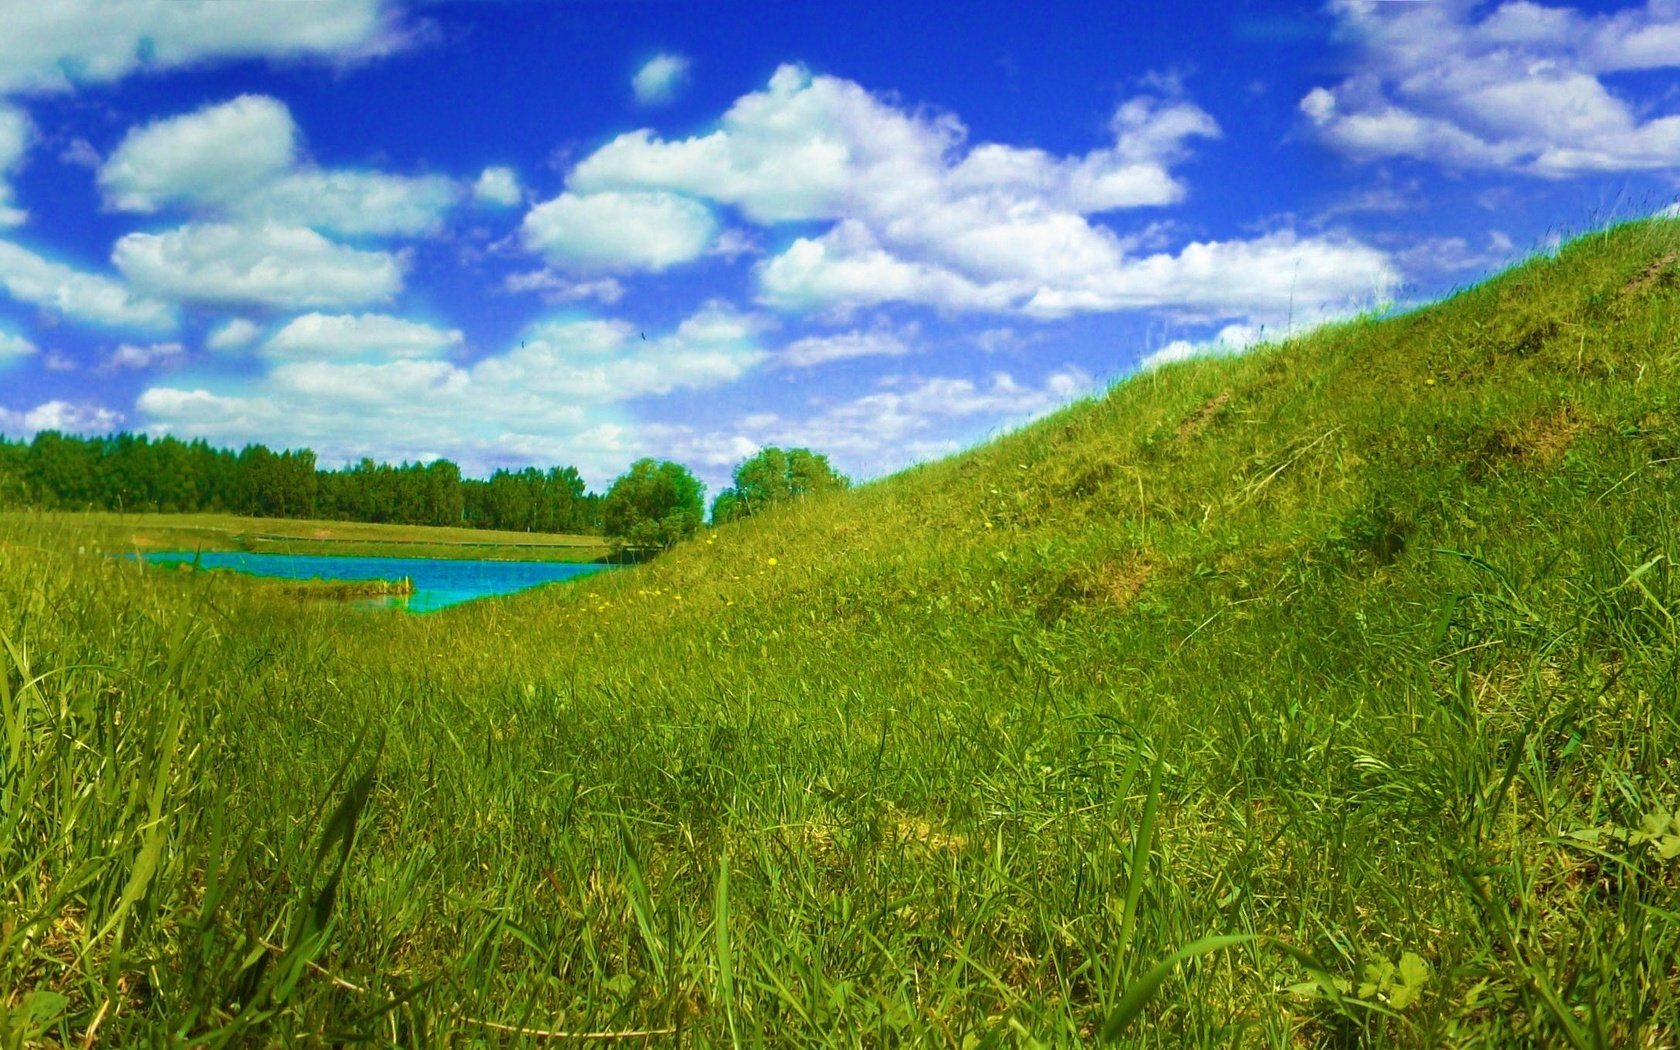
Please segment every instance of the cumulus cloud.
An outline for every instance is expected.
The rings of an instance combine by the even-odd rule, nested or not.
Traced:
[[[1079,311],[1166,307],[1192,316],[1215,317],[1235,315],[1306,320],[1337,313],[1386,293],[1400,278],[1384,252],[1353,240],[1334,237],[1302,237],[1286,230],[1249,240],[1192,242],[1178,251],[1120,260],[1116,265],[1054,287],[1039,288],[1025,306],[1029,313],[1055,317]]]
[[[1339,0],[1333,6],[1343,35],[1360,49],[1357,72],[1333,86],[1317,86],[1301,99],[1300,109],[1327,145],[1359,159],[1408,157],[1457,168],[1501,169],[1559,178],[1591,173],[1680,169],[1680,113],[1651,114],[1659,99],[1634,100],[1605,81],[1606,74],[1680,67],[1680,7],[1666,0],[1652,0],[1643,7],[1598,14],[1511,0],[1491,9],[1463,4],[1376,4]]]
[[[862,224],[843,223],[820,238],[800,238],[758,269],[761,302],[781,309],[801,311],[833,306],[845,309],[890,302],[925,303],[953,310],[1005,310],[1024,297],[1028,289],[997,283],[985,285],[939,265],[899,258],[882,247]]]
[[[1494,271],[1513,262],[1517,254],[1514,244],[1509,236],[1500,231],[1490,231],[1482,248],[1475,248],[1467,238],[1456,236],[1428,237],[1396,252],[1396,259],[1407,273],[1436,275]]]
[[[876,328],[851,331],[822,336],[812,336],[797,340],[784,347],[778,355],[778,361],[785,366],[803,368],[836,361],[870,357],[897,357],[909,354],[912,350],[907,340],[915,335],[913,328],[902,333],[888,328]]]
[[[952,377],[886,377],[879,390],[854,399],[813,403],[809,412],[796,418],[768,412],[754,413],[727,430],[699,431],[681,424],[644,427],[643,439],[656,445],[665,455],[720,472],[763,445],[810,447],[827,452],[841,469],[862,477],[877,476],[921,460],[958,451],[991,430],[1020,425],[1094,391],[1093,378],[1072,366],[1054,370],[1037,383],[1024,382],[1007,372],[994,372],[983,380]]]
[[[1185,191],[1167,167],[1185,156],[1190,139],[1216,137],[1220,131],[1210,115],[1185,100],[1142,96],[1120,105],[1111,122],[1113,143],[1074,158],[998,144],[982,144],[962,153],[966,130],[956,117],[909,113],[849,81],[783,65],[765,89],[739,98],[711,134],[665,141],[646,129],[621,135],[579,163],[568,182],[578,192],[631,188],[670,190],[734,205],[756,223],[860,218],[879,226],[910,219],[927,206],[955,207],[964,212],[1003,212],[1025,200],[1076,214],[1177,202]]]
[[[524,391],[541,396],[608,402],[668,394],[678,389],[702,389],[734,382],[768,356],[756,343],[757,321],[715,302],[682,322],[672,333],[648,340],[626,323],[594,320],[541,322],[524,332],[520,346],[499,357],[487,359],[474,366],[474,379],[498,389]]]
[[[223,351],[237,350],[249,345],[261,334],[261,328],[252,321],[242,318],[234,318],[226,321],[209,332],[205,340],[206,347],[212,350]]]
[[[660,271],[701,256],[713,241],[717,225],[708,207],[690,198],[667,192],[606,192],[583,194],[567,192],[535,207],[525,217],[521,233],[526,246],[543,254],[553,265],[584,270],[625,271]]]
[[[433,356],[463,344],[463,333],[458,330],[445,330],[395,317],[375,314],[337,315],[310,313],[292,320],[264,343],[263,351],[272,357],[321,360],[356,358],[396,359]]]
[[[137,295],[122,283],[104,276],[79,271],[67,265],[46,259],[14,244],[0,241],[0,289],[12,298],[76,320],[109,326],[145,329],[168,329],[175,324],[174,308],[165,302]]]
[[[298,130],[286,105],[268,96],[245,95],[186,114],[162,119],[131,130],[99,171],[99,183],[111,208],[148,214],[169,206],[179,206],[246,223],[275,222],[349,235],[415,235],[435,230],[461,195],[453,180],[440,176],[404,176],[372,171],[298,168]]]
[[[644,63],[632,77],[632,88],[637,101],[644,106],[660,105],[671,101],[687,79],[691,63],[687,56],[671,53],[661,53]]]
[[[848,308],[892,302],[927,303],[949,310],[1018,311],[1047,319],[1076,313],[1165,308],[1191,316],[1310,317],[1331,313],[1385,292],[1399,280],[1385,253],[1352,240],[1278,233],[1250,240],[1194,242],[1176,252],[1128,258],[1121,250],[1093,260],[1082,270],[1069,269],[1054,280],[1039,280],[1028,270],[983,281],[950,266],[905,260],[889,253],[858,228],[844,223],[819,239],[800,238],[759,270],[760,294],[766,303],[783,309],[807,309],[826,303]]]
[[[297,154],[297,129],[285,105],[265,96],[243,95],[228,102],[210,105],[188,114],[161,119],[131,130],[99,170],[98,181],[110,207],[149,214],[168,204],[184,202],[229,202],[238,200],[291,167]]]
[[[403,287],[402,268],[395,256],[385,252],[362,250],[335,243],[310,229],[272,224],[245,226],[209,223],[188,224],[160,234],[134,233],[122,237],[113,248],[113,263],[136,287],[162,298],[199,303],[249,303],[284,309],[350,306],[389,300]]]
[[[108,433],[116,429],[124,420],[121,413],[91,402],[74,403],[55,399],[26,410],[14,410],[0,407],[0,432],[26,437],[45,430],[89,434]]]
[[[1195,358],[1228,356],[1243,352],[1258,343],[1261,337],[1260,330],[1240,323],[1223,327],[1212,339],[1196,342],[1180,339],[1171,342],[1144,357],[1139,364],[1140,370],[1147,370],[1171,363]]]
[[[1180,203],[1188,190],[1172,169],[1188,158],[1192,143],[1221,134],[1211,115],[1171,91],[1128,98],[1113,113],[1110,142],[1077,156],[991,143],[966,146],[967,131],[956,117],[908,111],[849,81],[784,65],[763,90],[740,97],[709,134],[668,141],[645,129],[621,135],[581,161],[568,176],[569,194],[676,193],[734,208],[755,224],[828,223],[826,232],[801,235],[756,269],[760,301],[784,311],[847,310],[889,301],[930,305],[949,311],[1021,312],[1047,317],[1082,311],[1160,308],[1242,317],[1257,309],[1288,310],[1291,285],[1303,301],[1347,300],[1394,281],[1383,253],[1344,239],[1274,235],[1253,240],[1189,244],[1176,254],[1138,255],[1159,238],[1159,226],[1123,237],[1097,215]],[[1209,261],[1228,268],[1213,279],[1204,271]]]
[[[101,372],[109,373],[127,369],[139,370],[160,366],[171,366],[179,363],[185,357],[185,347],[177,341],[143,345],[126,343],[121,344],[104,359],[100,367]]]
[[[20,225],[27,220],[27,213],[16,208],[12,202],[11,189],[5,180],[21,163],[33,137],[33,128],[28,116],[19,109],[0,106],[0,226]]]
[[[574,279],[557,273],[551,269],[543,269],[507,275],[502,286],[503,290],[510,293],[536,292],[547,303],[553,305],[593,300],[610,305],[623,297],[625,290],[621,282],[614,278]]]
[[[0,0],[0,92],[67,89],[77,84],[111,82],[133,73],[183,67],[209,61],[258,57],[324,57],[346,59],[381,53],[401,45],[405,37],[383,0],[312,0],[305,18],[291,0],[243,0],[237,4],[214,0],[51,0]]]
[[[721,303],[710,303],[669,331],[647,334],[621,320],[558,317],[527,327],[516,346],[468,365],[424,356],[396,356],[417,346],[418,338],[373,340],[381,350],[352,359],[316,353],[320,330],[406,331],[382,322],[339,325],[331,318],[309,325],[302,341],[314,356],[289,356],[252,387],[236,391],[157,385],[143,392],[136,405],[157,430],[233,443],[259,435],[271,443],[309,445],[331,463],[369,454],[390,459],[445,449],[473,470],[533,456],[563,457],[604,482],[647,446],[614,418],[615,407],[640,398],[715,387],[737,380],[768,357],[757,341],[758,321]]]
[[[26,356],[35,354],[38,350],[33,343],[21,336],[0,328],[0,364]]]
[[[511,167],[493,166],[484,169],[473,186],[473,197],[477,202],[510,208],[520,203],[523,198],[523,192],[516,173]]]
[[[442,176],[402,176],[370,171],[314,170],[290,174],[241,199],[230,213],[246,221],[294,224],[345,235],[414,235],[434,231],[461,195],[453,180]]]

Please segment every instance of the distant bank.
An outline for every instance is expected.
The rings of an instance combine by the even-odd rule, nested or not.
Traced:
[[[53,522],[68,531],[85,533],[89,541],[114,551],[234,551],[256,553],[468,560],[506,560],[583,563],[608,560],[610,550],[601,536],[534,533],[463,528],[250,517],[221,513],[168,514],[164,513],[62,512],[0,511],[0,519],[29,517]]]

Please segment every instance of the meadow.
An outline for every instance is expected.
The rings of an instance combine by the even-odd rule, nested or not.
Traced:
[[[4,1046],[291,1045],[1080,1046],[1670,1047],[1680,1040],[1680,570],[1680,221],[1644,221],[1586,235],[1442,302],[1395,317],[1365,317],[1241,355],[1158,368],[965,454],[705,532],[644,566],[424,616],[369,614],[292,600],[224,574],[162,574],[91,550],[88,524],[17,514],[0,519],[0,1036]]]
[[[534,533],[474,528],[254,517],[222,513],[175,514],[56,511],[49,518],[56,530],[72,533],[111,552],[200,551],[240,551],[259,553],[388,557],[581,562],[605,560],[611,552],[601,536]],[[40,518],[13,511],[0,511],[0,521]]]

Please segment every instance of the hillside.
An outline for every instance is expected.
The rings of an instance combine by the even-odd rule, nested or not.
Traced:
[[[1680,451],[1680,221],[1647,221],[1588,235],[1448,300],[1400,317],[1354,321],[1242,356],[1160,368],[966,454],[706,533],[647,566],[418,618],[295,607],[229,580],[180,581],[75,552],[76,534],[29,521],[0,524],[6,763],[0,790],[0,995],[14,1041],[131,1043],[168,1030],[207,1041],[551,1044],[560,1032],[674,1045],[1081,1045],[1107,1028],[1144,1046],[1671,1046],[1680,1035],[1680,726],[1676,488]]]

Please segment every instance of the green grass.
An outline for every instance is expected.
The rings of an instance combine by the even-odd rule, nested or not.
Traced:
[[[481,529],[274,518],[254,518],[218,513],[188,514],[85,512],[51,512],[46,519],[58,530],[74,532],[110,551],[236,551],[357,557],[368,556],[537,561],[590,562],[605,559],[610,551],[600,536],[530,533]],[[0,523],[36,518],[32,513],[0,511]]]
[[[1679,522],[1680,222],[1647,222],[1592,234],[1435,306],[1392,319],[1361,319],[1239,357],[1165,367],[964,455],[710,532],[643,567],[421,617],[381,617],[286,601],[215,573],[184,580],[85,552],[76,529],[20,517],[0,525],[0,1027],[10,1045],[254,1044],[555,1045],[555,1032],[625,1036],[633,1045],[1076,1046],[1107,1034],[1139,1046],[1672,1046],[1680,1036]]]

